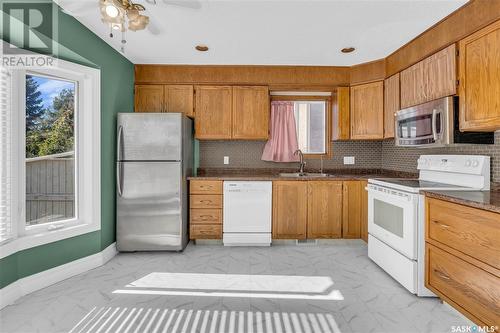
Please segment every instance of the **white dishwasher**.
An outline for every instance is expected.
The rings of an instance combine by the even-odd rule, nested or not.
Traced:
[[[272,181],[224,181],[223,186],[224,190],[223,201],[223,244],[226,246],[271,246],[271,240],[272,193]]]

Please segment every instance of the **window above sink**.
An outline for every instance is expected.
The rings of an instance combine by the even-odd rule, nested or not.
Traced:
[[[331,111],[330,113],[331,104],[330,99],[331,97],[329,93],[317,93],[317,96],[312,93],[308,93],[293,95],[279,95],[279,92],[271,95],[271,105],[278,103],[289,103],[293,110],[293,116],[295,123],[295,128],[297,139],[298,149],[300,149],[306,158],[319,158],[330,154],[330,123]]]

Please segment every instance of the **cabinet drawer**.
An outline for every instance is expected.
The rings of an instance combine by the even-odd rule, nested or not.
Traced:
[[[205,225],[199,225],[195,224],[190,226],[190,239],[221,239],[222,237],[222,225],[209,225],[211,224]]]
[[[490,265],[498,269],[500,269],[500,231],[500,214],[490,212],[478,209],[468,207],[436,199],[428,198],[427,201],[428,219],[427,226],[427,238],[440,242],[452,248]]]
[[[222,181],[207,181],[195,180],[191,180],[190,183],[190,194],[222,194]]]
[[[451,300],[464,310],[474,316],[487,325],[492,325],[500,323],[500,278],[499,278],[440,249],[427,243],[426,245],[427,257],[426,283],[443,296]]]
[[[190,224],[222,224],[222,209],[191,209],[190,214]]]
[[[222,208],[222,195],[191,195],[190,198],[190,207],[193,208]]]

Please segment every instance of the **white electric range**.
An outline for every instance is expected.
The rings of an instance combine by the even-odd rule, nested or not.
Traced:
[[[428,190],[476,191],[490,189],[490,160],[489,156],[464,155],[421,155],[418,161],[419,179],[374,178],[368,180],[368,256],[395,279],[411,292],[419,296],[436,296],[424,286],[425,268],[425,197],[419,191]]]

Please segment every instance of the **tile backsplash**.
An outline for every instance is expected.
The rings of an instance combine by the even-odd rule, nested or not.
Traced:
[[[262,154],[265,143],[264,141],[200,141],[199,150],[200,150],[199,163],[199,168],[289,168],[294,168],[298,167],[298,163],[294,162],[290,163],[279,163],[263,161],[261,159]],[[381,142],[373,141],[369,141],[357,142],[354,141],[350,142],[333,142],[333,154],[332,159],[323,159],[323,168],[328,169],[351,168],[364,168],[377,169],[381,168],[381,162],[382,146]],[[306,168],[320,169],[320,159],[306,159]],[[355,165],[343,165],[343,156],[355,156]],[[223,165],[224,156],[229,156],[229,165]]]
[[[370,169],[383,169],[410,172],[417,172],[417,158],[423,154],[470,154],[491,156],[492,181],[500,183],[500,131],[496,131],[495,136],[495,145],[459,145],[451,147],[426,149],[418,148],[402,148],[394,146],[394,140],[376,141],[361,141],[333,142],[333,155],[331,159],[323,159],[323,169],[333,169],[350,168],[359,169],[363,168]],[[260,160],[265,143],[261,141],[200,141],[199,168],[293,168],[298,167],[298,163],[275,163]],[[318,169],[320,165],[320,159],[307,159],[306,168]],[[355,156],[355,165],[343,165],[343,156]],[[229,165],[223,165],[224,156],[229,156]]]
[[[416,172],[417,160],[420,155],[427,154],[455,154],[460,155],[464,154],[475,155],[486,155],[491,157],[491,173],[493,182],[500,182],[500,131],[495,132],[495,145],[459,145],[443,148],[406,148],[396,147],[393,140],[387,140],[382,142],[382,147],[381,166],[383,169],[412,172]]]

